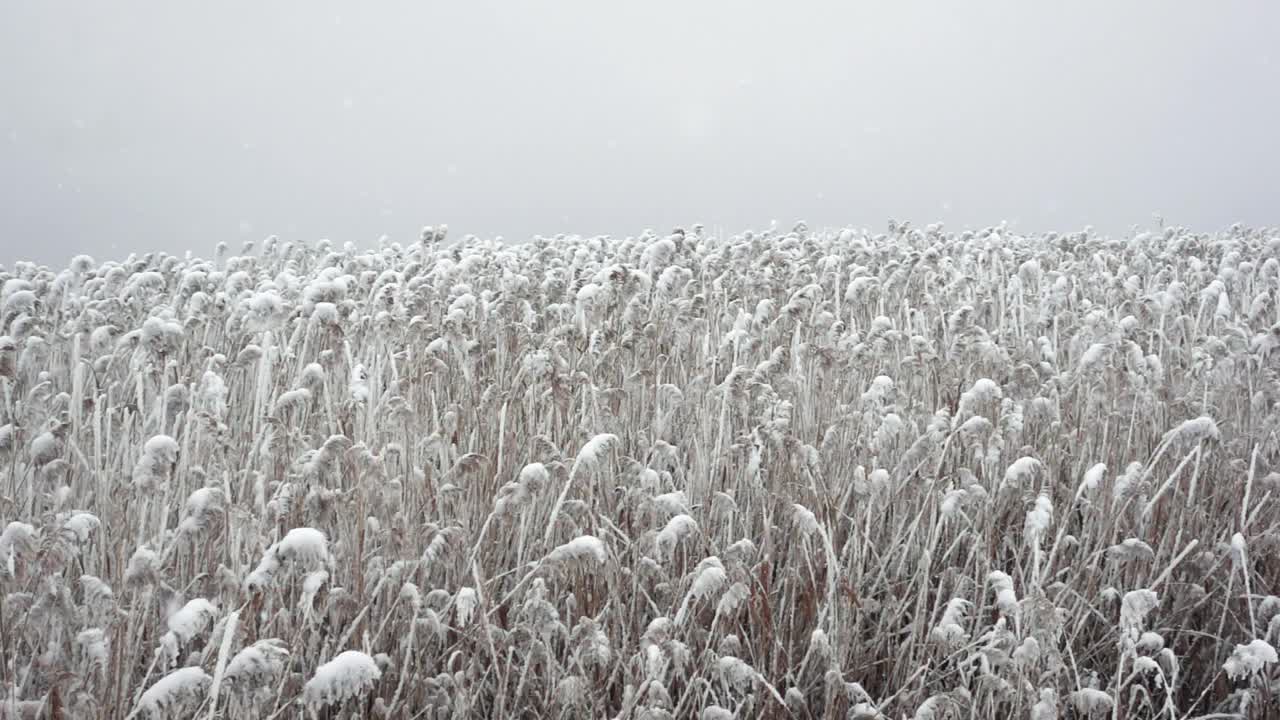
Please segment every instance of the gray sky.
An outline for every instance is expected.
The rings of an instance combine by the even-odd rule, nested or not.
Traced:
[[[1025,230],[1097,228],[1118,232],[1162,212],[1169,222],[1211,231],[1233,222],[1280,225],[1280,4],[1271,0],[1076,2],[847,0],[843,2],[481,2],[84,2],[4,0],[0,4],[0,264],[26,258],[60,265],[82,251],[100,260],[153,249],[210,255],[216,242],[265,238],[370,243],[383,233],[408,244],[425,224],[449,223],[452,233],[514,239],[559,232],[629,234],[699,221],[731,231],[805,218],[812,226],[852,224],[880,229],[888,217],[966,227],[1011,220]]]

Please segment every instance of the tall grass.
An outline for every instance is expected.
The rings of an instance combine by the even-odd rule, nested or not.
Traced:
[[[1238,227],[1213,235],[1172,228],[1113,239],[1090,233],[1019,235],[1001,227],[960,234],[893,223],[886,234],[796,228],[713,238],[695,229],[623,239],[556,237],[510,246],[426,230],[420,243],[364,249],[276,242],[207,260],[158,254],[101,264],[81,255],[60,271],[19,262],[0,278],[0,717],[107,718],[527,717],[1066,718],[1264,717],[1277,711],[1280,628],[1280,234]]]

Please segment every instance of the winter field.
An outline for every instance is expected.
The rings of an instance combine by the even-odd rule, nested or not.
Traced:
[[[0,718],[960,718],[1254,718],[1280,713],[1280,346],[1280,232],[1237,227],[1212,235],[1171,228],[1112,238],[1085,232],[1020,236],[1004,227],[961,233],[891,223],[887,232],[793,230],[710,237],[701,228],[622,239],[559,237],[510,246],[426,230],[420,243],[363,249],[274,241],[204,260],[157,254],[104,263],[80,255],[62,269],[18,263],[0,270],[0,464]]]

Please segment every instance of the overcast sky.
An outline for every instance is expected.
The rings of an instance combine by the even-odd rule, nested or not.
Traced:
[[[1280,225],[1280,4],[1271,0],[1082,2],[845,0],[840,2],[563,1],[551,2],[94,2],[3,0],[0,4],[0,265],[26,258],[60,265],[80,251],[105,259],[147,249],[210,255],[216,242],[263,238],[371,243],[383,234],[408,244],[425,224],[449,223],[452,233],[520,240],[559,232],[626,234],[696,222],[733,231],[795,221],[881,228],[889,217],[960,228],[1011,221],[1024,230],[1075,230],[1086,224],[1118,233],[1161,212],[1168,222],[1210,231],[1235,222]]]

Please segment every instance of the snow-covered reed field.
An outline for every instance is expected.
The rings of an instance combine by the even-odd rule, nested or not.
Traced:
[[[77,256],[66,269],[20,263],[0,273],[0,465],[0,717],[105,718],[518,717],[719,718],[1170,718],[1266,716],[1280,699],[1280,375],[1280,234],[1237,227],[1213,236],[1171,229],[1115,239],[1082,233],[1021,236],[1002,227],[962,234],[891,224],[888,232],[790,230],[709,238],[700,228],[625,239],[553,238],[510,246],[426,230],[421,243],[364,250],[274,242],[205,260],[156,255],[104,263]]]

